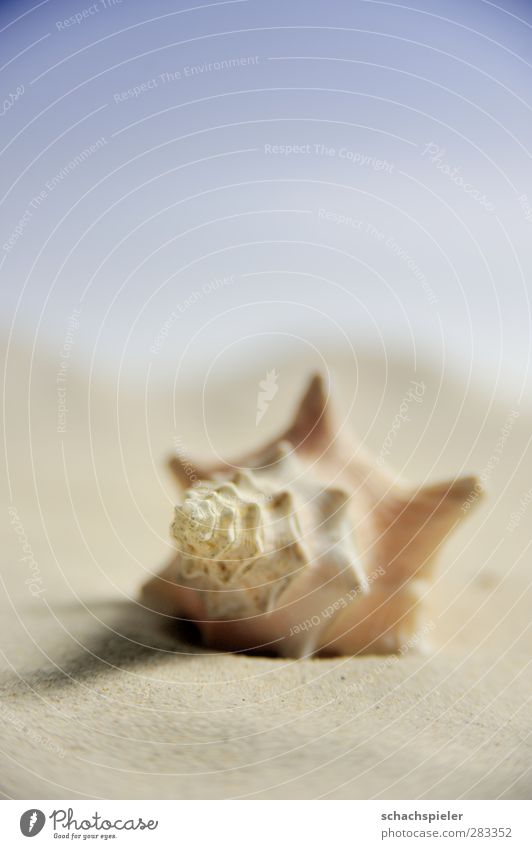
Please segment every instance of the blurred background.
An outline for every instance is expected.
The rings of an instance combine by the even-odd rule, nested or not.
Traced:
[[[135,383],[191,374],[214,363],[221,372],[281,350],[306,357],[312,345],[328,341],[350,353],[351,344],[432,360],[518,396],[529,384],[532,205],[529,96],[532,70],[532,16],[529,2],[418,2],[412,5],[368,0],[293,3],[238,0],[201,4],[100,0],[95,3],[49,1],[1,3],[2,68],[1,314],[3,334],[57,357],[75,315],[71,361]]]

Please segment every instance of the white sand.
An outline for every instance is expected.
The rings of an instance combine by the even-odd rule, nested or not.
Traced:
[[[178,425],[173,424],[171,389],[150,389],[147,415],[143,386],[119,391],[93,381],[88,417],[88,384],[83,377],[69,374],[67,431],[61,439],[56,430],[56,362],[34,366],[28,405],[28,358],[15,350],[8,371],[6,440],[9,463],[2,510],[8,524],[2,556],[2,591],[0,701],[0,782],[4,796],[20,798],[175,798],[234,797],[531,798],[531,775],[530,566],[531,506],[512,533],[506,527],[523,494],[532,486],[529,442],[532,426],[531,410],[479,390],[466,390],[458,379],[412,370],[399,361],[384,363],[360,354],[353,421],[371,449],[379,451],[412,377],[427,383],[422,405],[410,408],[410,422],[401,424],[389,456],[391,464],[415,480],[436,479],[461,470],[483,472],[495,451],[499,461],[488,475],[489,496],[484,506],[465,523],[442,554],[438,580],[430,599],[432,654],[391,659],[374,657],[295,661],[214,654],[180,641],[134,603],[139,586],[171,553],[167,531],[176,490],[163,461],[175,437],[192,450],[200,451],[201,385],[180,391],[175,400]],[[309,368],[295,362],[280,368],[280,392],[258,432],[253,428],[257,382],[268,366],[214,388],[208,399],[209,429],[217,449],[229,452],[252,446],[287,418]],[[338,395],[349,404],[356,382],[352,367],[330,355]],[[25,540],[35,558],[40,596],[32,596],[25,581],[33,574],[29,564],[20,560]],[[496,447],[512,409],[519,411],[499,452]]]

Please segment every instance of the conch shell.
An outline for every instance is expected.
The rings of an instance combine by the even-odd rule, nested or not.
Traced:
[[[430,584],[435,553],[459,520],[467,514],[462,505],[480,490],[476,477],[465,477],[419,488],[398,481],[349,436],[334,426],[321,377],[313,377],[290,427],[276,440],[232,465],[204,469],[174,457],[170,462],[179,482],[187,487],[182,504],[176,507],[172,530],[178,552],[170,564],[143,587],[143,602],[153,610],[197,624],[205,645],[226,650],[271,653],[286,657],[397,652],[421,629],[421,602]]]

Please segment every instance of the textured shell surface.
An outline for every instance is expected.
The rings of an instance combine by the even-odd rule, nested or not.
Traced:
[[[206,645],[221,649],[272,653],[292,657],[344,654],[401,652],[418,631],[423,620],[422,604],[430,583],[435,553],[465,513],[460,507],[472,492],[480,492],[474,476],[418,487],[400,481],[370,457],[352,435],[334,421],[321,377],[313,377],[290,427],[268,445],[231,465],[203,468],[173,457],[170,463],[185,493],[175,509],[171,530],[177,553],[168,566],[143,587],[143,601],[148,607],[172,618],[195,621]]]
[[[176,507],[172,531],[180,556],[177,573],[187,586],[203,590],[208,615],[222,619],[271,612],[282,592],[306,570],[316,569],[322,561],[327,564],[330,580],[340,580],[346,589],[363,585],[364,575],[360,568],[352,536],[353,530],[346,512],[349,495],[347,491],[325,487],[311,476],[294,454],[292,446],[287,442],[281,442],[258,458],[256,468],[228,473],[218,473],[213,481],[202,481],[185,491],[183,503]]]

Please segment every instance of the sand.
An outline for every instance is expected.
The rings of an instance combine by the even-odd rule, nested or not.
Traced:
[[[199,453],[209,448],[201,429],[201,379],[173,391],[172,383],[145,388],[107,383],[105,377],[69,371],[65,433],[57,433],[57,363],[41,357],[30,375],[28,351],[18,348],[10,352],[6,398],[6,467],[4,479],[0,696],[0,791],[7,798],[528,798],[532,792],[530,582],[531,409],[513,398],[493,397],[488,387],[471,386],[457,373],[417,368],[395,356],[386,361],[359,351],[357,369],[330,350],[327,360],[343,408],[356,400],[350,417],[370,449],[380,451],[412,379],[425,383],[423,403],[410,406],[408,419],[395,431],[387,460],[413,480],[435,480],[457,471],[483,473],[489,495],[444,549],[426,614],[432,652],[388,658],[370,657],[296,661],[215,653],[195,645],[187,634],[167,629],[135,602],[140,584],[171,554],[168,526],[177,491],[163,461],[172,444]],[[254,445],[286,420],[310,365],[289,362],[280,367],[279,394],[258,430],[253,426],[257,384],[269,363],[228,378],[209,391],[207,410],[211,445],[226,455]]]

